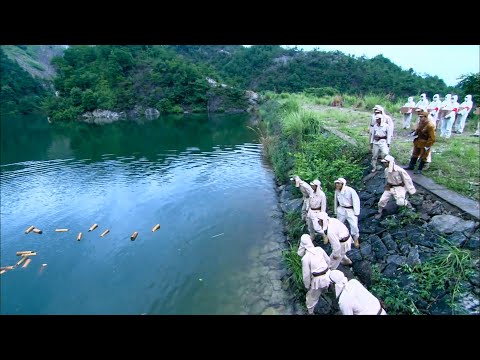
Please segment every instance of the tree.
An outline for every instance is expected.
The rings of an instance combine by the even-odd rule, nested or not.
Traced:
[[[473,99],[475,99],[477,102],[480,101],[480,73],[475,73],[477,74],[462,75],[460,78],[460,82],[456,85],[456,87],[461,89],[465,94],[471,94]]]

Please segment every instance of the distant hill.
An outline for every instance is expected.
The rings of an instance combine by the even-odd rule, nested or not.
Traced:
[[[256,91],[299,92],[309,89],[330,87],[341,93],[348,94],[364,95],[369,93],[386,94],[403,98],[414,95],[419,95],[424,92],[431,96],[435,93],[445,93],[454,88],[448,87],[443,80],[435,76],[427,76],[423,77],[415,73],[414,69],[404,70],[381,55],[375,57],[371,59],[346,55],[338,51],[329,52],[321,51],[306,51],[295,49],[286,49],[276,45],[256,45],[248,48],[241,46],[220,46],[179,45],[168,47],[197,64],[202,63],[211,67],[227,82]]]
[[[243,111],[250,105],[244,91],[305,92],[320,96],[328,92],[362,96],[367,94],[388,95],[390,100],[400,99],[425,93],[431,97],[435,93],[455,92],[436,76],[419,76],[413,69],[403,70],[388,59],[380,55],[371,59],[346,55],[340,52],[310,51],[283,48],[277,45],[255,45],[247,48],[240,45],[78,45],[68,47],[57,45],[34,46],[28,45],[6,45],[0,47],[10,63],[2,66],[2,74],[10,83],[2,78],[2,98],[6,93],[11,107],[22,98],[22,87],[14,84],[16,76],[9,72],[19,73],[15,66],[25,70],[33,80],[24,90],[32,96],[32,83],[38,83],[46,90],[47,98],[43,107],[55,120],[76,118],[82,114],[98,109],[141,114],[151,108],[164,112]],[[23,103],[22,112],[27,111],[26,105],[44,98],[36,89],[34,98],[30,97],[27,103]],[[23,75],[17,75],[24,80],[22,85],[28,84]],[[54,90],[60,95],[54,97]]]
[[[2,48],[6,56],[10,59],[14,61],[34,78],[45,80],[52,80],[56,74],[55,68],[51,65],[51,59],[55,56],[61,56],[67,47],[62,45],[3,45]]]

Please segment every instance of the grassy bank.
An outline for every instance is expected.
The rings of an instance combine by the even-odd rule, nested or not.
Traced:
[[[367,147],[356,147],[323,130],[326,123],[321,114],[302,108],[300,102],[294,97],[283,96],[277,99],[267,100],[260,109],[261,125],[257,130],[264,145],[265,154],[271,163],[277,178],[282,182],[286,182],[291,175],[295,174],[306,180],[321,179],[323,190],[327,197],[327,209],[333,209],[334,180],[341,176],[347,179],[348,184],[355,187],[359,186],[364,169],[361,164],[368,152]],[[300,298],[304,296],[305,292],[302,280],[300,257],[296,254],[301,234],[308,232],[305,224],[301,219],[300,212],[293,212],[286,215],[286,225],[290,241],[290,249],[284,252],[284,257],[293,274],[291,281],[294,291]],[[343,114],[339,113],[338,120],[342,119]]]
[[[394,139],[391,146],[391,153],[400,164],[408,164],[413,146],[412,138],[408,136],[415,126],[413,118],[411,124],[412,130],[403,130],[403,118],[399,111],[404,102],[393,102],[379,96],[367,96],[363,98],[348,96],[342,97],[343,107],[331,107],[330,105],[336,101],[334,96],[328,96],[321,98],[317,98],[303,94],[279,94],[267,93],[266,98],[283,102],[287,101],[291,102],[295,101],[300,108],[315,112],[318,119],[325,125],[338,130],[354,138],[361,145],[368,146],[369,138],[369,126],[373,105],[378,104],[382,105],[394,121],[395,125]],[[476,131],[479,116],[471,113],[467,119],[465,130],[463,135],[452,134],[450,139],[440,138],[440,132],[436,131],[437,137],[436,142],[433,146],[432,162],[430,168],[424,171],[424,175],[451,190],[457,192],[474,200],[480,201],[480,141],[478,137],[470,136]]]

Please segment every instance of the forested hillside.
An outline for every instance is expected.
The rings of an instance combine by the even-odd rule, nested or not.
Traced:
[[[362,97],[369,94],[385,96],[389,100],[398,101],[424,92],[431,97],[435,93],[456,93],[478,87],[478,74],[465,78],[458,84],[458,88],[447,87],[444,81],[435,76],[415,74],[414,69],[404,70],[381,55],[371,59],[346,55],[340,52],[308,51],[283,48],[277,45],[257,45],[246,48],[240,45],[126,45],[71,46],[52,59],[51,64],[47,66],[38,61],[41,47],[8,45],[1,47],[7,51],[10,59],[2,52],[2,112],[6,111],[21,113],[36,111],[41,102],[43,111],[54,120],[72,120],[89,111],[99,109],[130,113],[142,113],[145,109],[153,108],[165,113],[243,111],[249,106],[245,91],[303,92],[320,96],[324,95],[345,94]],[[54,88],[43,102],[44,90],[18,64],[35,75],[35,69],[53,77]],[[18,63],[11,61],[12,56]],[[58,92],[56,97],[53,90]]]
[[[7,57],[1,46],[0,48],[0,84],[1,88],[0,99],[0,107],[2,115],[8,114],[12,115],[25,114],[38,111],[41,101],[46,95],[47,91],[41,82],[31,76],[28,72],[23,69],[14,61]]]
[[[432,93],[446,93],[448,88],[444,82],[436,76],[429,76],[423,77],[415,73],[413,69],[403,70],[388,59],[380,55],[370,59],[363,57],[348,56],[338,51],[333,52],[315,51],[303,51],[296,49],[285,49],[276,45],[260,45],[247,48],[240,46],[189,46],[183,45],[169,47],[196,62],[204,62],[212,66],[224,79],[239,86],[257,91],[272,90],[278,92],[299,92],[309,88],[317,88],[330,87],[341,93],[364,95],[369,93],[378,94],[391,94],[398,97],[406,97],[419,94],[423,92]]]
[[[203,63],[196,64],[165,46],[102,46],[73,46],[66,50],[63,57],[54,58],[53,62],[57,69],[58,74],[54,81],[56,90],[60,93],[60,97],[51,97],[46,104],[46,109],[51,113],[54,120],[63,119],[72,119],[87,111],[98,109],[106,109],[116,111],[128,111],[135,108],[155,108],[162,112],[189,112],[224,111],[231,109],[245,109],[248,104],[243,89],[213,83],[220,78],[211,67]]]

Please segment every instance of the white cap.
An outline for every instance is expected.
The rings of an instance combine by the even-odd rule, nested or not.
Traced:
[[[348,280],[344,274],[344,273],[339,270],[332,270],[329,275],[331,281],[335,283],[335,294],[337,298],[338,298],[342,291],[348,281]]]

